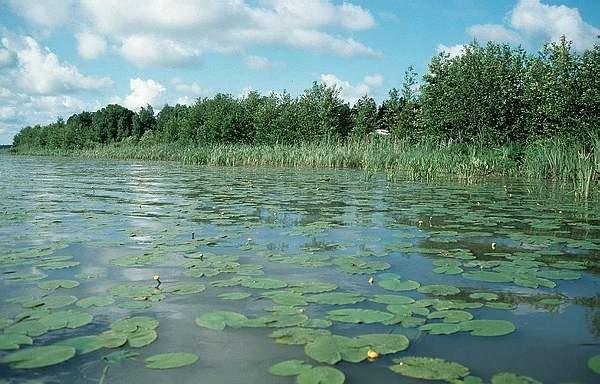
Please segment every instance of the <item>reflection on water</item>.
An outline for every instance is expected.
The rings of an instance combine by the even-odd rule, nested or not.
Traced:
[[[139,353],[139,357],[108,364],[101,358],[113,350],[103,348],[46,368],[22,371],[0,363],[0,378],[18,382],[33,379],[61,382],[98,382],[104,374],[105,383],[154,382],[292,383],[294,378],[269,375],[269,366],[286,359],[300,359],[317,366],[304,352],[302,345],[277,344],[268,327],[213,330],[196,326],[195,317],[216,310],[235,311],[253,319],[263,316],[275,305],[289,305],[290,293],[301,282],[320,282],[338,285],[336,292],[356,293],[363,301],[339,305],[310,302],[311,294],[294,293],[295,308],[311,319],[326,319],[329,311],[343,308],[390,309],[372,300],[374,295],[395,294],[412,297],[432,312],[455,308],[470,312],[477,319],[509,320],[517,331],[500,337],[478,337],[462,332],[439,336],[417,329],[421,324],[439,322],[417,314],[394,325],[335,322],[327,330],[334,334],[353,336],[374,333],[404,333],[412,342],[407,350],[369,362],[336,364],[350,383],[412,381],[389,370],[393,358],[409,355],[439,357],[462,364],[487,382],[497,372],[512,372],[546,382],[594,382],[598,379],[586,365],[587,358],[600,353],[599,297],[600,287],[600,204],[574,202],[567,193],[510,179],[486,181],[478,184],[386,182],[385,177],[365,179],[359,171],[209,168],[182,167],[175,164],[10,157],[0,156],[0,329],[15,331],[15,323],[31,321],[55,311],[72,309],[93,314],[93,322],[78,328],[61,327],[33,337],[34,346],[51,345],[75,336],[102,334],[117,320],[134,315],[158,318],[157,340],[142,348],[121,347]],[[23,297],[44,299],[60,295],[113,297],[115,302],[107,306],[82,308],[74,304],[59,309],[25,308]],[[197,363],[183,368],[161,371],[144,368],[144,357],[163,352],[192,352],[200,356]],[[381,280],[397,278],[426,285],[436,284],[459,288],[457,293],[429,292],[425,289],[395,292],[380,287]],[[79,286],[50,291],[37,287],[40,282],[59,279],[77,280]],[[287,288],[252,288],[263,278],[282,280]],[[247,292],[251,297],[228,301],[218,296],[228,292]],[[152,293],[156,273],[163,283],[158,294]],[[238,278],[229,288],[211,282]],[[206,290],[191,292],[197,284],[201,283]],[[283,291],[276,300],[271,291]]]

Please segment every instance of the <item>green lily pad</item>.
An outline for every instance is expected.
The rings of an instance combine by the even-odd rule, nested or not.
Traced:
[[[113,304],[116,301],[110,297],[106,296],[91,296],[80,300],[76,302],[76,305],[83,308],[88,308],[92,306],[101,307]]]
[[[446,323],[429,323],[419,327],[419,330],[423,331],[427,331],[431,334],[438,335],[448,335],[453,334],[460,331],[460,328],[458,324]]]
[[[426,285],[419,287],[417,291],[421,293],[428,294],[432,294],[436,296],[442,296],[455,295],[461,292],[459,288],[453,286],[447,285],[433,284],[435,285]]]
[[[380,295],[376,295],[372,296],[369,300],[373,302],[391,305],[389,304],[400,305],[411,304],[415,302],[414,299],[407,296],[397,295],[389,295],[384,294]]]
[[[161,291],[167,293],[178,295],[186,295],[199,293],[203,292],[206,288],[204,284],[196,282],[190,283],[174,283],[164,284],[161,287]]]
[[[587,364],[590,369],[597,374],[600,374],[600,355],[596,355],[588,359],[588,360]]]
[[[159,321],[151,317],[141,316],[135,316],[115,321],[111,325],[111,329],[116,332],[121,333],[127,334],[135,332],[139,329],[153,330],[158,327]]]
[[[296,376],[308,369],[313,367],[309,364],[308,364],[301,360],[287,360],[275,364],[269,368],[269,372],[274,375],[279,376]]]
[[[39,368],[58,364],[70,359],[75,356],[76,352],[75,348],[69,346],[53,345],[49,346],[33,347],[11,353],[1,358],[0,357],[0,362],[10,364],[11,367],[15,369],[28,369]]]
[[[106,331],[97,336],[97,340],[106,348],[119,348],[127,343],[127,334],[118,333],[114,331]]]
[[[345,381],[345,375],[340,371],[332,367],[312,367],[314,368],[307,369],[303,371],[297,376],[296,381],[297,384],[343,384]]]
[[[89,335],[91,336],[81,336],[59,341],[55,345],[60,345],[69,346],[75,348],[77,353],[81,354],[85,354],[93,352],[105,346],[102,341],[97,338],[97,336]]]
[[[477,292],[469,294],[469,298],[476,300],[480,299],[482,300],[489,301],[493,301],[498,299],[499,297],[498,295],[494,293],[484,292]]]
[[[25,335],[21,334],[0,334],[0,350],[8,350],[19,349],[21,345],[33,345],[33,340],[29,337]]]
[[[290,328],[286,328],[277,330],[268,335],[273,338],[276,338],[276,342],[281,344],[300,345],[306,344],[312,342],[316,339],[321,336],[326,336],[331,334],[329,331],[321,329],[306,328],[298,327],[294,327]]]
[[[394,317],[391,313],[375,310],[367,309],[350,308],[346,309],[342,309],[329,311],[326,316],[329,320],[350,323],[368,324],[370,323],[381,322],[392,319]]]
[[[515,331],[515,327],[511,322],[504,320],[469,320],[471,321],[466,321],[459,324],[461,331],[469,331],[471,335],[476,336],[501,336],[509,334]]]
[[[265,278],[256,278],[254,279],[242,280],[241,285],[248,288],[261,289],[275,289],[284,288],[288,285],[285,281],[277,279]]]
[[[50,309],[54,309],[64,307],[72,304],[77,301],[77,297],[73,296],[48,296],[41,298],[35,298],[22,302],[22,306],[26,308],[32,308],[43,309],[41,308]]]
[[[338,305],[354,304],[361,302],[365,300],[365,298],[359,295],[353,293],[341,292],[329,292],[313,295],[307,297],[308,301],[319,304]]]
[[[387,280],[383,280],[378,282],[379,286],[384,289],[394,291],[409,291],[414,290],[420,287],[420,283],[412,280],[404,280],[391,279]]]
[[[198,356],[192,353],[175,352],[171,353],[164,353],[153,355],[149,357],[144,360],[146,368],[157,369],[167,369],[178,368],[186,366],[193,364],[198,360]]]
[[[126,350],[120,350],[111,353],[102,357],[103,361],[109,364],[115,364],[120,362],[123,360],[136,357],[139,356],[139,353]]]
[[[226,293],[223,293],[216,296],[223,300],[240,300],[245,299],[251,296],[251,294],[250,293],[242,292],[230,292]]]
[[[426,317],[429,319],[442,319],[446,323],[458,323],[470,320],[473,318],[473,315],[469,312],[457,310],[442,310],[444,311],[439,311],[431,313]]]
[[[470,373],[469,369],[460,364],[454,362],[450,362],[439,358],[423,357],[409,356],[392,360],[397,364],[390,367],[391,370],[404,376],[420,379],[429,380],[442,380],[447,381],[456,380],[466,376]]]
[[[395,353],[406,349],[409,345],[409,341],[404,335],[390,334],[370,334],[352,338],[336,335],[332,335],[322,336],[305,345],[304,350],[308,356],[317,361],[333,365],[342,360],[357,363],[367,359],[368,350],[372,349],[383,355],[384,354]]]
[[[38,287],[42,289],[50,290],[54,290],[60,288],[64,288],[68,289],[76,287],[80,285],[81,284],[77,281],[73,280],[48,280],[50,281],[46,281],[38,283]]]
[[[227,326],[234,328],[238,328],[242,327],[244,323],[249,319],[242,314],[234,312],[228,311],[213,311],[202,314],[196,318],[196,323],[198,326],[207,328],[215,330],[223,330]]]
[[[493,376],[491,380],[491,384],[542,384],[542,383],[530,377],[526,376],[519,376],[513,373],[498,373]]]
[[[468,279],[486,282],[504,283],[513,281],[513,277],[505,273],[488,271],[475,271],[471,272],[466,272],[461,275]]]

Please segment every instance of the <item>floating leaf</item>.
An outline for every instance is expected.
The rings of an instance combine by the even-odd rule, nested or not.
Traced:
[[[471,335],[476,336],[502,336],[511,333],[515,331],[515,327],[511,322],[504,320],[469,320],[471,321],[466,321],[459,324],[461,331],[469,331]]]
[[[404,280],[391,279],[379,281],[378,285],[382,288],[393,291],[409,291],[414,290],[420,287],[420,283],[412,280]]]
[[[21,334],[0,334],[0,350],[8,350],[19,349],[21,345],[33,345],[33,340],[29,337],[25,335]]]
[[[76,287],[80,285],[81,284],[77,281],[73,280],[48,280],[50,281],[46,281],[38,283],[38,287],[42,289],[53,290],[60,288],[64,288],[68,289]]]
[[[458,323],[470,320],[474,317],[470,312],[455,310],[442,310],[444,311],[439,311],[431,313],[426,317],[429,319],[442,319],[446,323]]]
[[[423,331],[427,331],[432,334],[437,335],[446,335],[453,334],[460,331],[460,328],[458,324],[444,323],[429,323],[419,327],[419,330]]]
[[[307,343],[312,342],[316,339],[321,336],[326,336],[332,334],[326,330],[318,329],[295,327],[290,328],[286,328],[275,331],[268,336],[275,338],[277,343],[284,344],[292,344],[302,345]]]
[[[500,297],[498,295],[494,293],[484,292],[477,292],[469,294],[469,298],[476,300],[481,299],[481,300],[490,301],[496,300]]]
[[[500,283],[511,282],[513,281],[513,277],[505,273],[486,271],[475,271],[471,272],[466,272],[461,275],[468,279],[487,282],[493,282]]]
[[[542,383],[530,377],[526,376],[519,376],[513,373],[498,373],[493,376],[491,380],[491,384],[542,384]]]
[[[83,308],[88,308],[92,306],[101,307],[113,304],[115,300],[110,297],[106,296],[91,296],[80,300],[76,302],[76,305]]]
[[[0,358],[0,362],[10,364],[11,367],[15,369],[28,369],[39,368],[58,364],[70,359],[76,354],[76,349],[69,346],[54,345],[50,346],[32,347],[27,349],[14,352]]]
[[[73,296],[46,296],[48,297],[30,299],[22,303],[22,306],[28,308],[36,308],[40,309],[44,308],[49,309],[54,309],[64,307],[72,304],[77,301],[77,297]]]
[[[178,295],[186,295],[199,293],[203,292],[206,288],[204,284],[196,282],[190,283],[175,283],[163,284],[163,287],[161,287],[161,291],[167,293]]]
[[[392,360],[397,364],[390,367],[391,370],[404,376],[421,379],[430,380],[440,380],[449,381],[458,379],[469,375],[469,369],[457,363],[444,360],[439,358],[424,357],[409,356]]]
[[[295,376],[300,374],[305,370],[312,368],[311,364],[308,364],[301,360],[288,360],[275,364],[269,368],[269,372],[274,375],[279,376]]]
[[[80,262],[74,261],[50,261],[52,262],[41,263],[37,265],[38,268],[47,270],[62,269],[68,268],[80,265]]]
[[[592,371],[598,374],[600,374],[600,355],[596,355],[588,359],[587,365]]]
[[[415,302],[414,299],[407,296],[397,295],[389,295],[383,294],[381,295],[375,295],[369,299],[370,301],[383,304],[391,304],[400,305],[411,304]]]
[[[242,327],[243,323],[248,320],[247,317],[242,314],[234,312],[228,311],[213,311],[202,314],[196,318],[196,323],[198,326],[207,328],[215,330],[223,330],[227,326],[234,328],[238,328]]]
[[[134,348],[138,348],[146,346],[150,344],[156,340],[158,336],[155,330],[151,329],[138,328],[136,331],[127,334],[127,339],[129,346]]]
[[[329,311],[326,316],[329,320],[350,323],[362,323],[366,324],[371,323],[380,322],[392,319],[394,317],[391,313],[368,309],[349,308],[347,309],[342,309]]]
[[[442,296],[455,295],[460,293],[460,289],[456,287],[448,285],[444,285],[436,284],[438,285],[425,285],[418,288],[418,292],[426,294],[432,294],[438,296]]]
[[[116,321],[111,324],[111,329],[116,332],[121,333],[133,333],[139,329],[143,329],[152,330],[158,327],[159,321],[153,318],[144,316],[135,316]]]
[[[102,360],[109,364],[113,364],[118,363],[123,360],[125,359],[132,358],[139,356],[139,353],[135,352],[131,352],[127,350],[120,350],[111,353],[102,357]]]
[[[177,368],[190,365],[195,363],[198,359],[198,355],[191,353],[176,352],[172,353],[166,353],[158,354],[148,357],[144,360],[146,368],[157,369],[166,369]]]
[[[91,336],[81,336],[59,341],[55,345],[60,345],[69,346],[75,348],[77,353],[81,354],[85,354],[96,351],[104,346],[103,341],[99,340],[97,336],[89,335]]]
[[[340,371],[332,367],[314,367],[303,371],[297,376],[296,381],[297,384],[343,384],[345,381],[345,375]]]
[[[359,295],[353,293],[341,292],[328,292],[309,296],[307,300],[313,303],[321,304],[338,305],[353,304],[361,302],[365,300],[365,298]]]
[[[277,279],[265,278],[258,278],[254,279],[242,280],[241,285],[248,288],[263,289],[275,289],[284,288],[288,285],[285,281]]]

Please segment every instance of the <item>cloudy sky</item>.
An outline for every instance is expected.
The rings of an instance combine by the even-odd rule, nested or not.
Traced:
[[[286,90],[295,96],[316,80],[342,87],[342,97],[351,103],[366,92],[381,102],[391,87],[400,87],[405,69],[411,64],[422,75],[430,58],[441,50],[460,55],[462,45],[475,38],[483,42],[488,40],[518,44],[536,52],[544,42],[566,35],[579,51],[592,47],[600,34],[600,0],[346,0],[80,0],[0,0],[0,144],[8,144],[22,126],[43,123],[84,110],[95,110],[109,103],[118,103],[134,110],[151,103],[158,111],[165,103],[192,103],[196,98],[225,92],[240,96],[252,89],[265,93]]]

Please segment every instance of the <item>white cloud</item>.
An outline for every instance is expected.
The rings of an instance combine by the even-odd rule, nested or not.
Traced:
[[[129,61],[140,67],[151,66],[173,66],[188,65],[196,62],[200,54],[208,51],[221,53],[242,52],[253,46],[278,45],[333,54],[346,57],[355,56],[380,57],[381,53],[344,34],[350,31],[362,31],[372,28],[375,24],[374,18],[369,11],[360,6],[345,2],[337,3],[332,0],[262,0],[258,1],[240,0],[205,0],[191,1],[147,0],[142,6],[138,0],[90,0],[79,2],[64,2],[60,7],[60,16],[44,18],[38,15],[53,14],[41,1],[26,1],[32,7],[21,6],[19,1],[14,0],[14,9],[32,22],[44,27],[69,25],[76,30],[82,27],[77,20],[85,20],[85,31],[121,45],[121,54]]]
[[[438,54],[443,52],[446,53],[452,58],[459,56],[465,53],[465,45],[458,44],[458,45],[451,46],[447,46],[443,44],[438,44],[437,49]]]
[[[466,31],[474,38],[480,41],[486,42],[487,41],[501,42],[512,43],[517,43],[520,39],[519,35],[517,32],[508,29],[502,25],[498,24],[478,24],[470,26]]]
[[[122,44],[121,51],[122,55],[131,63],[139,67],[156,66],[168,66],[189,65],[197,62],[201,52],[197,49],[188,45],[182,44],[175,40],[145,35],[133,35],[124,39]]]
[[[0,68],[7,66],[8,66],[12,63],[13,59],[12,55],[10,51],[1,47],[0,48]]]
[[[98,57],[103,54],[106,50],[107,46],[106,41],[100,36],[96,34],[88,32],[80,32],[76,36],[78,43],[78,52],[81,57],[85,59],[94,59]]]
[[[579,50],[591,49],[597,41],[596,36],[600,35],[600,30],[584,21],[577,8],[570,8],[564,5],[549,5],[541,3],[539,0],[520,0],[512,11],[510,21],[512,26],[523,33],[530,35],[540,35],[549,40],[556,41],[563,35],[573,42],[575,48]]]
[[[121,103],[126,107],[132,110],[137,110],[143,106],[155,104],[158,102],[160,97],[166,90],[161,84],[151,79],[145,80],[138,78],[130,79],[130,85],[131,93],[125,97],[125,98]]]
[[[182,93],[189,95],[196,96],[207,96],[212,93],[211,91],[203,88],[195,82],[187,82],[184,80],[179,78],[175,78],[171,80],[171,82],[177,92]]]
[[[73,20],[70,19],[74,11],[74,3],[70,0],[10,0],[11,7],[17,12],[24,16],[25,19],[31,23],[45,27],[58,27]]]
[[[270,70],[273,66],[273,64],[268,58],[259,56],[249,55],[244,58],[245,65],[249,68],[254,70],[261,71]]]
[[[56,55],[47,48],[43,48],[31,37],[27,36],[21,38],[3,37],[2,45],[16,57],[16,67],[8,71],[12,82],[16,82],[21,89],[29,93],[40,94],[54,94],[77,91],[99,90],[111,86],[113,82],[108,78],[98,78],[81,74],[76,67],[67,63],[61,63]]]
[[[332,74],[322,74],[320,77],[322,82],[329,87],[334,87],[340,90],[340,97],[351,104],[355,104],[358,99],[366,94],[371,95],[373,91],[383,83],[383,78],[380,74],[366,75],[361,82],[355,85],[353,85],[348,81],[340,79],[336,76]]]

